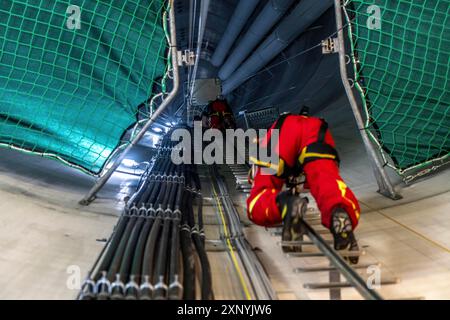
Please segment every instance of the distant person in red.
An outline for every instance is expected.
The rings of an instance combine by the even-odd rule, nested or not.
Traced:
[[[301,221],[306,205],[304,200],[292,189],[282,191],[283,186],[291,179],[303,174],[306,178],[305,187],[309,189],[316,201],[321,214],[322,224],[333,233],[335,250],[359,250],[353,231],[358,223],[360,212],[359,204],[353,193],[347,186],[339,174],[338,164],[339,160],[334,141],[328,129],[327,123],[322,119],[308,116],[308,108],[304,107],[300,115],[284,114],[272,125],[267,134],[261,142],[261,147],[271,148],[270,138],[273,129],[279,129],[279,140],[272,152],[276,152],[279,162],[273,172],[262,171],[263,167],[268,166],[257,159],[252,159],[256,166],[252,189],[247,202],[247,209],[248,217],[255,223],[262,226],[274,226],[283,222],[283,241],[295,241],[300,240],[303,234]]]
[[[215,100],[210,102],[207,107],[206,114],[209,119],[209,127],[213,129],[217,129],[223,131],[226,129],[235,129],[236,127],[234,117],[231,109],[229,105],[225,99],[221,95]]]

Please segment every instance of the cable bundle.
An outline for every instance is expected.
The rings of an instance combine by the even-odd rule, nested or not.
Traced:
[[[136,192],[131,198],[98,260],[83,285],[79,297],[81,299],[196,299],[213,299],[212,285],[210,267],[205,247],[205,238],[203,230],[203,221],[201,187],[200,181],[195,165],[174,165],[170,159],[171,151],[175,144],[170,138],[171,131],[162,140],[158,153],[153,160],[153,167],[144,175]],[[195,291],[198,283],[201,289],[199,294]],[[197,214],[194,213],[194,204],[197,208]],[[196,274],[200,274],[197,280]]]

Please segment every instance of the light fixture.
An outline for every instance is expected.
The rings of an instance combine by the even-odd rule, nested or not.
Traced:
[[[127,167],[132,168],[136,167],[140,164],[139,163],[132,159],[124,159],[122,162],[123,165]]]

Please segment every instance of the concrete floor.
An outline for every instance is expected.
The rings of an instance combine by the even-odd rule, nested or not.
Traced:
[[[79,206],[78,202],[93,183],[94,179],[76,170],[64,166],[57,162],[6,149],[0,149],[0,299],[74,299],[78,292],[77,284],[84,279],[104,245],[103,240],[109,237],[123,206],[123,197],[136,182],[136,178],[128,175],[117,174],[95,203],[89,207]]]
[[[73,284],[73,266],[77,266],[82,281],[104,245],[102,241],[110,235],[124,204],[124,197],[130,194],[138,179],[132,175],[116,174],[94,203],[88,207],[79,206],[78,202],[94,182],[94,178],[50,160],[27,155],[7,149],[0,149],[0,299],[74,299],[78,290],[66,284]],[[364,262],[382,262],[382,276],[388,278],[401,278],[400,284],[381,288],[380,292],[387,298],[403,298],[450,299],[450,190],[450,169],[411,186],[405,186],[397,181],[397,188],[403,196],[403,200],[393,201],[376,193],[377,188],[360,139],[352,118],[336,104],[322,113],[329,121],[342,158],[341,170],[344,178],[360,200],[362,209],[361,221],[357,234],[360,244],[366,246],[367,255],[362,258]],[[249,240],[257,251],[271,279],[280,299],[328,299],[328,291],[303,290],[303,283],[327,281],[327,274],[298,275],[292,272],[293,267],[323,265],[324,261],[319,259],[287,259],[277,244],[279,240],[263,228],[250,225],[246,229]],[[210,250],[212,268],[217,274],[214,285],[217,298],[243,298],[238,288],[226,252]],[[233,199],[241,213],[243,222],[247,224],[245,216],[245,195],[235,192]],[[355,299],[359,296],[350,288],[343,291],[343,298]],[[217,228],[211,228],[208,236],[211,240],[218,239]],[[205,209],[213,222],[215,213],[214,206]],[[228,180],[230,190],[234,187],[231,174],[223,171]]]

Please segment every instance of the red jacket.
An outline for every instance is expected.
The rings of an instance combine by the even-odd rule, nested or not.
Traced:
[[[274,150],[282,163],[284,162],[284,170],[288,168],[301,167],[312,195],[315,199],[322,214],[322,224],[329,228],[331,220],[331,213],[337,207],[341,207],[347,211],[355,228],[358,222],[360,211],[359,204],[353,193],[347,186],[340,176],[337,161],[337,154],[331,152],[336,144],[326,126],[322,131],[324,148],[318,148],[317,144],[324,121],[318,118],[295,115],[288,115],[284,121],[279,132],[279,140]],[[282,219],[276,200],[277,195],[281,191],[286,179],[282,174],[265,174],[258,168],[250,195],[247,201],[247,210],[249,218],[258,225],[270,226],[280,224]],[[266,146],[269,137],[276,124],[275,122],[262,142],[262,147]]]

